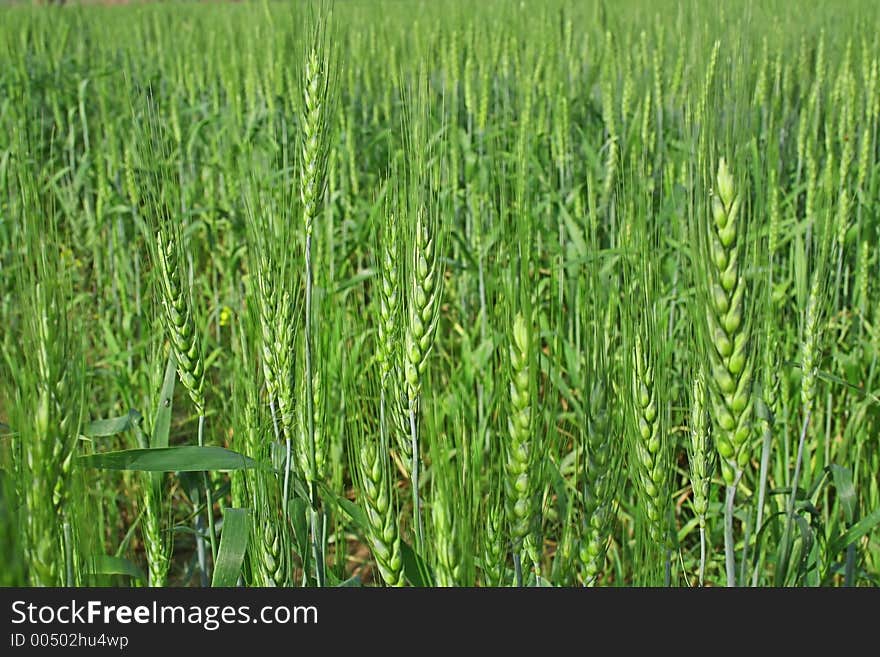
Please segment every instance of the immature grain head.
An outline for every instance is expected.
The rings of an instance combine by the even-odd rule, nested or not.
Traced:
[[[37,281],[23,275],[30,284],[18,291],[25,308],[21,354],[16,405],[9,410],[19,416],[9,420],[20,428],[16,441],[20,456],[18,484],[22,503],[22,530],[30,584],[36,586],[71,585],[65,574],[65,560],[62,524],[71,512],[71,481],[84,401],[83,377],[85,361],[75,348],[78,342],[68,323],[69,302],[59,289],[61,285],[47,276],[63,277],[55,270],[48,270],[44,265],[39,269]],[[43,244],[31,247],[45,263],[48,258]]]
[[[173,230],[161,229],[156,234],[162,301],[165,311],[165,325],[176,356],[179,376],[200,416],[204,416],[205,404],[203,391],[204,383],[204,368],[200,342],[194,319],[189,295],[185,293],[181,278],[181,259],[178,240]]]
[[[289,585],[291,562],[290,553],[291,539],[289,533],[289,523],[283,514],[278,498],[281,490],[279,480],[273,471],[254,471],[247,481],[253,507],[253,539],[247,547],[254,579],[254,585],[266,587],[280,587]],[[269,459],[273,446],[266,441],[267,427],[263,410],[265,406],[258,398],[258,392],[252,389],[244,406],[243,422],[236,430],[236,435],[240,434],[247,453],[257,459]]]
[[[721,459],[722,476],[728,485],[733,484],[739,471],[748,464],[750,457],[748,447],[753,402],[751,393],[753,366],[749,335],[750,329],[746,314],[746,284],[740,268],[742,223],[740,196],[735,193],[733,177],[723,157],[719,163],[716,179],[716,189],[711,201],[711,221],[706,223],[709,260],[706,268],[707,276],[708,303],[706,309],[710,388],[712,392],[712,409],[716,427],[714,441]]]
[[[436,555],[435,578],[437,586],[446,587],[455,586],[459,578],[461,570],[461,562],[456,541],[453,506],[451,502],[449,490],[436,495],[430,509],[434,534],[434,548]]]
[[[262,365],[268,399],[272,404],[276,403],[280,377],[275,348],[276,342],[275,332],[276,328],[277,295],[274,277],[270,271],[270,264],[267,256],[263,255],[259,260],[258,269],[256,275],[257,286],[256,295],[259,317],[261,336],[260,346]]]
[[[504,580],[507,556],[506,541],[504,529],[504,515],[502,505],[496,503],[489,506],[482,544],[482,571],[484,579],[483,585],[494,587],[501,586]]]
[[[150,587],[162,587],[166,585],[171,561],[171,547],[161,526],[161,517],[162,501],[161,488],[152,485],[152,478],[148,476],[146,489],[144,495],[143,523],[144,545],[147,558],[149,581]]]
[[[584,472],[584,517],[586,522],[579,547],[579,555],[582,579],[588,585],[595,583],[604,564],[605,554],[614,517],[614,508],[618,485],[620,448],[619,429],[612,420],[611,412],[606,405],[607,401],[604,384],[596,383],[589,398],[589,415],[586,428],[586,448]]]
[[[260,587],[279,587],[287,585],[288,574],[287,555],[285,550],[283,532],[278,529],[284,522],[276,516],[262,523],[257,528],[257,550],[258,558],[254,560],[256,573]]]
[[[400,289],[399,226],[395,212],[390,211],[382,233],[379,296],[379,324],[378,328],[379,340],[377,347],[377,359],[380,365],[380,376],[383,383],[388,382],[399,366],[399,338],[401,331],[401,319],[400,315],[401,301]]]
[[[692,396],[690,425],[689,429],[688,454],[689,475],[692,488],[694,508],[701,528],[705,528],[710,494],[710,488],[713,463],[705,380],[701,373],[695,377]]]
[[[409,296],[404,297],[401,290],[405,289],[401,252],[403,242],[397,210],[389,204],[386,208],[387,221],[382,228],[379,250],[381,254],[378,294],[379,307],[378,338],[376,353],[382,394],[390,417],[389,430],[393,433],[403,468],[409,473],[412,460],[412,445],[410,437],[409,400],[404,374],[405,350],[400,340],[404,332],[404,304],[409,303]]]
[[[632,359],[632,394],[635,434],[636,480],[642,493],[642,499],[651,537],[654,542],[665,545],[667,538],[666,529],[668,466],[668,455],[661,425],[653,358],[644,346],[641,336],[637,334]]]
[[[428,356],[433,346],[439,314],[439,305],[442,287],[442,281],[436,246],[435,221],[428,217],[425,207],[420,207],[417,212],[413,238],[413,246],[408,294],[408,318],[405,341],[405,376],[407,387],[407,396],[411,406],[414,405],[421,391],[422,378],[427,366]]]
[[[806,412],[812,409],[815,400],[820,337],[821,295],[820,279],[819,275],[814,275],[806,306],[804,329],[801,353],[802,365],[801,397],[802,405]]]
[[[318,205],[326,187],[328,158],[330,150],[329,141],[331,135],[333,91],[331,76],[333,69],[329,60],[330,52],[327,41],[326,25],[319,21],[304,63],[302,86],[302,116],[300,154],[302,159],[300,174],[301,181],[300,190],[304,225],[307,235],[311,235],[313,222],[318,213]]]
[[[367,437],[359,447],[357,460],[358,478],[362,494],[361,498],[369,525],[367,539],[383,580],[390,586],[404,586],[402,554],[397,511],[395,507],[390,475],[388,471],[388,454],[381,441],[372,437]]]
[[[531,539],[538,517],[535,501],[535,483],[532,470],[537,457],[533,426],[532,378],[535,372],[531,366],[532,350],[531,331],[522,314],[516,314],[512,329],[512,338],[508,349],[510,370],[508,425],[509,439],[506,460],[505,490],[507,505],[508,522],[515,551],[525,549],[534,564],[538,563],[537,547]]]
[[[279,438],[285,438],[295,442],[296,397],[294,369],[295,365],[295,346],[297,334],[297,326],[295,320],[295,306],[290,294],[273,281],[272,270],[267,268],[258,274],[261,336],[261,353],[268,398],[271,406],[277,405],[277,416],[280,432]]]
[[[325,422],[325,402],[324,389],[320,370],[316,370],[313,376],[313,410],[314,448],[313,452],[308,437],[307,405],[304,401],[305,393],[304,376],[301,380],[300,403],[298,407],[298,427],[296,443],[298,447],[297,454],[301,471],[310,479],[314,476],[316,481],[322,481],[326,470],[327,455],[328,449]]]
[[[379,295],[379,312],[377,354],[382,391],[392,420],[389,430],[393,432],[406,470],[411,466],[411,443],[409,437],[409,422],[405,388],[401,337],[404,331],[403,308],[405,300],[402,294],[403,270],[400,256],[402,243],[401,228],[395,208],[387,207],[387,223],[383,227],[379,249],[381,253]]]

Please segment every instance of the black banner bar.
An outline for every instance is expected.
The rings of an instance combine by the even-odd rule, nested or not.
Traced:
[[[2,627],[0,655],[14,655],[35,650],[56,654],[77,651],[141,654],[169,651],[168,656],[182,654],[185,646],[227,654],[238,649],[270,654],[279,646],[283,654],[294,654],[302,646],[332,648],[332,652],[362,653],[366,647],[388,645],[395,654],[408,645],[419,654],[422,647],[447,650],[484,643],[516,650],[563,648],[570,640],[584,647],[609,639],[631,648],[668,640],[683,632],[688,643],[701,634],[718,641],[721,626],[772,617],[774,624],[789,618],[801,628],[811,609],[821,608],[823,621],[833,623],[837,614],[847,627],[869,627],[867,615],[877,612],[877,591],[845,591],[682,589],[384,589],[380,588],[300,589],[130,589],[108,588],[58,589],[0,588]]]

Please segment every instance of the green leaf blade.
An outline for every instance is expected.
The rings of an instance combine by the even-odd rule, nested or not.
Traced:
[[[236,585],[241,571],[249,539],[250,527],[250,509],[234,508],[226,508],[224,512],[224,521],[211,587],[232,587]]]
[[[86,455],[79,457],[79,462],[85,466],[108,470],[126,470],[150,472],[188,472],[211,471],[230,471],[257,468],[257,463],[253,459],[228,449],[214,446],[180,446],[174,447],[123,450]]]

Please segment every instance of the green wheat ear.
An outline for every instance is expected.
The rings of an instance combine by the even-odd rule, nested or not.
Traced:
[[[409,313],[405,339],[405,375],[408,399],[411,406],[415,404],[421,392],[423,375],[427,366],[428,355],[432,349],[439,315],[439,304],[442,284],[436,249],[436,237],[432,223],[426,215],[425,207],[420,207],[417,213],[414,237],[408,304]]]
[[[380,249],[381,253],[380,269],[378,338],[376,356],[379,366],[380,384],[390,418],[389,429],[393,433],[396,446],[401,456],[400,462],[409,477],[411,466],[412,450],[403,363],[404,359],[401,337],[404,333],[403,322],[402,268],[400,254],[402,240],[400,223],[395,209],[386,204],[387,223],[382,228]]]
[[[383,451],[378,440],[366,439],[360,449],[358,465],[366,514],[369,525],[367,538],[373,555],[377,563],[383,581],[390,586],[404,586],[401,540],[397,523],[397,517],[388,470],[388,459],[383,457]]]
[[[318,206],[326,186],[328,158],[330,151],[331,123],[334,100],[332,66],[330,60],[331,52],[326,42],[328,36],[325,23],[319,22],[314,29],[313,41],[305,60],[302,85],[302,128],[300,152],[302,160],[300,194],[302,205],[304,227],[307,235],[311,235],[314,221],[318,214]]]
[[[694,381],[691,411],[691,417],[688,447],[689,473],[692,487],[694,509],[697,515],[701,529],[705,529],[708,507],[713,461],[711,447],[711,439],[707,415],[706,394],[706,385],[702,375],[698,375]]]
[[[365,529],[366,538],[383,580],[388,586],[403,586],[405,582],[403,571],[403,556],[399,526],[399,515],[390,467],[391,461],[388,445],[388,422],[385,416],[385,404],[383,399],[380,403],[378,432],[360,429],[351,451],[353,476],[359,492],[358,499],[365,513],[368,525]]]
[[[646,350],[640,335],[636,335],[633,357],[632,395],[634,404],[636,437],[635,444],[636,463],[637,469],[636,476],[643,494],[643,500],[651,538],[655,543],[665,545],[667,539],[666,532],[666,512],[668,472],[668,450],[661,426],[654,367],[652,355]]]
[[[399,366],[399,351],[398,344],[400,332],[400,309],[401,305],[399,253],[399,226],[396,213],[390,210],[382,233],[379,295],[380,305],[379,313],[380,317],[378,328],[379,339],[377,347],[377,359],[380,365],[380,377],[383,384],[390,383],[392,375]]]
[[[706,561],[706,536],[708,508],[711,492],[711,479],[714,466],[714,459],[706,399],[706,386],[704,376],[700,372],[694,380],[689,431],[689,439],[687,445],[689,479],[691,483],[694,510],[699,523],[700,539],[700,562],[698,574],[699,585],[703,587]]]
[[[533,539],[534,531],[538,518],[535,496],[535,483],[532,471],[537,458],[535,440],[533,434],[533,413],[532,384],[534,373],[531,363],[532,340],[530,330],[522,314],[517,314],[514,320],[509,351],[510,372],[508,430],[509,438],[506,461],[505,491],[506,495],[508,524],[515,551],[523,551],[537,568],[539,562],[538,547]]]
[[[731,486],[735,481],[738,473],[749,463],[750,455],[747,448],[751,429],[753,361],[750,348],[749,324],[746,315],[746,283],[740,270],[739,257],[741,250],[741,197],[735,193],[733,178],[723,157],[719,163],[716,179],[716,190],[711,203],[711,222],[707,222],[707,240],[709,249],[708,276],[708,303],[706,310],[709,363],[709,380],[712,393],[712,412],[716,428],[714,442],[721,459],[721,471],[725,482]]]
[[[297,454],[301,471],[308,480],[312,478],[312,464],[314,468],[316,481],[322,481],[326,472],[327,456],[327,437],[325,428],[324,397],[321,370],[316,370],[313,376],[313,387],[314,411],[313,415],[314,437],[314,454],[310,452],[308,437],[308,418],[306,417],[305,388],[304,375],[300,383],[300,403],[297,409],[297,435],[295,443],[298,447]]]
[[[182,285],[180,273],[180,254],[178,242],[172,231],[159,230],[156,234],[161,280],[162,301],[165,312],[165,323],[177,360],[179,376],[193,403],[199,416],[204,416],[205,402],[203,391],[204,383],[204,368],[201,349],[189,298],[185,293]]]
[[[494,587],[501,586],[504,581],[507,553],[504,526],[504,515],[502,505],[497,502],[489,505],[482,545],[482,570],[484,578],[483,585]]]
[[[252,556],[252,567],[256,585],[266,587],[280,587],[289,585],[291,567],[289,525],[283,517],[277,497],[280,491],[279,481],[272,472],[256,472],[250,481],[252,498],[255,509],[252,542],[249,546],[249,552]],[[244,407],[244,418],[242,430],[249,451],[253,456],[266,455],[272,450],[265,438],[267,428],[264,424],[261,408],[254,389],[249,395]]]
[[[584,486],[585,490],[584,511],[586,522],[579,548],[579,556],[582,579],[586,585],[595,584],[601,572],[613,524],[620,466],[619,429],[609,408],[604,381],[595,385],[590,396],[586,432],[586,450],[584,472]]]

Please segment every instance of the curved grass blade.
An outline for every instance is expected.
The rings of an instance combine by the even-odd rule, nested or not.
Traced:
[[[132,409],[124,415],[112,418],[95,420],[89,423],[83,431],[83,435],[91,438],[100,437],[109,437],[123,432],[135,426],[142,418],[141,414],[135,409]]]
[[[97,555],[94,559],[93,575],[125,575],[142,582],[148,581],[143,570],[126,558],[107,555]]]
[[[433,574],[430,568],[425,561],[408,543],[401,541],[401,549],[405,576],[412,586],[419,587],[435,587]]]
[[[172,413],[172,404],[177,372],[177,365],[176,358],[173,348],[170,351],[159,399],[154,418],[153,426],[149,444],[150,448],[163,448],[168,446]]]
[[[838,499],[842,505],[846,518],[847,524],[851,525],[855,518],[857,510],[857,500],[855,487],[852,480],[852,475],[850,469],[833,463],[829,467],[837,494]]]
[[[876,508],[869,514],[862,519],[841,535],[833,540],[830,545],[829,552],[833,554],[837,554],[852,543],[866,535],[870,532],[878,525],[880,525],[880,508]]]
[[[236,585],[241,571],[249,539],[250,519],[250,509],[232,508],[226,508],[224,512],[223,526],[211,587],[232,587]]]

